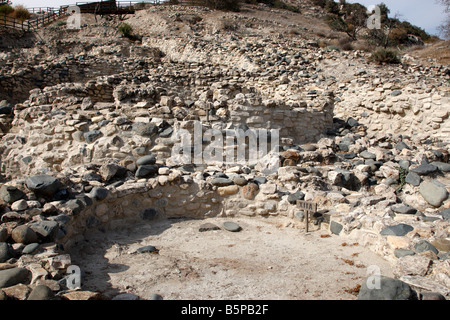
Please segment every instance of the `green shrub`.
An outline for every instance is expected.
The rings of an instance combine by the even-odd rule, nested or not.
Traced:
[[[6,4],[0,6],[0,15],[7,15],[11,14],[14,10],[10,5]]]
[[[384,64],[382,63],[389,64],[399,64],[401,61],[397,54],[397,52],[393,50],[381,48],[372,53],[371,58],[370,56],[370,61],[374,62],[378,64]]]
[[[23,6],[22,5],[18,5],[14,7],[14,12],[11,13],[11,16],[21,21],[24,21],[30,18],[31,17],[31,13]]]
[[[118,29],[121,34],[126,37],[130,37],[133,29],[130,25],[126,23],[123,23],[119,25]]]

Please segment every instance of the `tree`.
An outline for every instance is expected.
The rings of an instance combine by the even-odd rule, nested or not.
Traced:
[[[357,40],[357,35],[360,30],[366,27],[368,16],[366,7],[357,3],[353,4],[344,2],[341,2],[342,9],[335,11],[333,5],[332,8],[333,10],[329,13],[335,13],[327,15],[326,20],[328,24],[332,29],[337,31],[344,32],[353,40]],[[332,2],[338,5],[333,0]]]
[[[445,21],[439,28],[440,34],[445,38],[450,39],[450,0],[436,0],[437,3],[442,5],[445,7],[444,12],[447,13],[447,17]]]

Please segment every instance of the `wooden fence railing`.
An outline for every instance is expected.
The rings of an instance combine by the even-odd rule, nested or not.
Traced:
[[[66,5],[59,8],[49,7],[35,7],[27,8],[32,15],[30,19],[23,21],[4,15],[0,16],[0,27],[5,27],[17,29],[24,31],[34,31],[49,24],[63,16],[70,14],[67,10],[70,5]],[[167,0],[152,0],[130,1],[106,1],[92,2],[77,2],[75,5],[82,8],[82,13],[97,13],[101,14],[126,13],[130,13],[134,12],[134,6],[141,4],[147,4],[158,5],[170,2]],[[179,0],[179,4],[190,5],[195,5],[200,1],[192,0]]]

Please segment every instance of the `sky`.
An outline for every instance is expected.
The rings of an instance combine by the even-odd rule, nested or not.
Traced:
[[[446,15],[442,6],[436,3],[436,0],[346,0],[350,3],[361,3],[367,7],[384,2],[391,11],[391,17],[400,12],[400,20],[406,20],[413,24],[422,28],[428,33],[434,35],[438,35],[438,27],[444,22]],[[79,0],[12,0],[13,5],[22,4],[26,7],[58,7],[61,5],[74,4]],[[83,0],[86,2],[94,2],[96,1]]]

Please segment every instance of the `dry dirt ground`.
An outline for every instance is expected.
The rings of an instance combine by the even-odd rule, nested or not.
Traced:
[[[325,230],[317,230],[317,226],[311,226],[310,233],[306,234],[303,226],[294,223],[288,218],[212,218],[201,220],[172,219],[131,226],[115,231],[94,234],[72,251],[72,262],[82,269],[82,289],[100,291],[105,297],[110,298],[120,293],[128,292],[137,295],[142,299],[150,299],[155,292],[167,300],[297,300],[347,300],[356,299],[355,290],[368,275],[368,266],[379,266],[382,275],[393,276],[390,264],[374,253],[354,242],[345,242],[345,238],[330,234]],[[233,221],[243,228],[238,232],[227,232],[221,225],[226,221]],[[207,222],[220,226],[220,230],[199,232],[199,227]],[[137,253],[136,249],[150,245],[156,247],[160,253]]]

